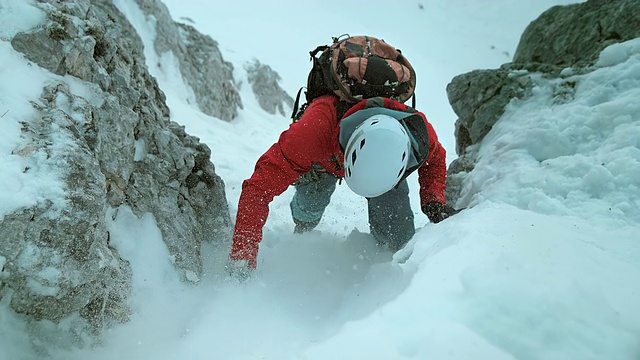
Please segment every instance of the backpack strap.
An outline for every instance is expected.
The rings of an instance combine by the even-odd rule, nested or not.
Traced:
[[[298,113],[299,103],[301,93],[304,88],[305,87],[301,87],[297,93],[295,101],[293,106],[293,110],[291,115],[291,119],[295,122],[299,119]],[[306,103],[300,111],[304,111],[304,108],[306,108]]]
[[[291,117],[293,122],[297,122],[303,115],[304,111],[313,100],[320,96],[334,93],[325,84],[327,83],[324,72],[317,54],[325,51],[331,47],[326,45],[325,45],[321,45],[309,52],[310,58],[313,64],[307,80],[307,84],[305,93],[306,103],[300,106],[300,98],[303,88],[300,88],[296,96]]]
[[[348,110],[355,104],[347,102],[348,101],[343,100],[339,100],[339,101],[336,107],[338,120],[342,119]]]
[[[318,52],[324,51],[325,50],[329,48],[329,46],[325,45],[320,45],[315,49],[309,52],[310,55],[312,59],[315,59]]]

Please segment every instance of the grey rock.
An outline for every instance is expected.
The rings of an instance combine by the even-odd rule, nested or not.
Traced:
[[[279,85],[280,77],[278,73],[273,70],[270,66],[260,63],[257,59],[251,63],[246,64],[245,69],[247,72],[249,82],[252,86],[252,89],[262,109],[271,114],[276,114],[276,111],[284,116],[288,115],[285,111],[285,105],[288,111],[293,107],[293,98],[286,93]]]
[[[141,39],[110,0],[68,0],[36,3],[49,15],[45,24],[11,38],[11,45],[30,61],[56,74],[72,76],[83,80],[90,95],[77,95],[63,80],[46,86],[40,99],[33,100],[38,116],[24,121],[21,146],[13,153],[40,168],[62,173],[65,191],[63,204],[46,199],[36,206],[19,209],[5,216],[0,223],[0,262],[0,297],[11,296],[11,308],[36,320],[42,319],[56,322],[71,316],[82,316],[97,334],[106,323],[127,320],[129,312],[126,299],[131,289],[131,268],[111,245],[107,226],[108,216],[124,206],[130,207],[137,216],[152,213],[158,225],[179,273],[185,281],[197,282],[202,272],[200,246],[203,241],[224,241],[230,237],[231,223],[223,183],[210,160],[211,150],[170,119],[164,95],[146,68]]]
[[[449,101],[454,111],[459,117],[455,125],[456,145],[456,151],[458,155],[464,155],[467,147],[480,141],[490,131],[492,127],[504,112],[504,107],[514,98],[524,97],[531,85],[527,72],[513,72],[507,69],[498,70],[477,70],[455,77],[447,87]]]
[[[234,119],[237,115],[237,109],[242,107],[242,102],[233,78],[233,68],[232,64],[224,60],[216,42],[210,37],[200,33],[190,25],[176,23],[172,19],[166,6],[160,0],[136,0],[142,11],[156,19],[156,28],[155,51],[160,55],[171,51],[179,61],[182,78],[193,89],[198,107],[203,113],[228,121]]]
[[[0,255],[7,259],[2,271],[7,275],[0,279],[0,298],[11,291],[11,308],[17,312],[28,315],[37,320],[47,320],[58,321],[74,313],[79,313],[97,330],[106,322],[127,320],[129,313],[125,301],[131,289],[131,268],[109,244],[109,234],[106,228],[106,214],[108,207],[104,200],[107,194],[106,179],[92,150],[83,135],[82,125],[72,116],[88,110],[89,104],[80,98],[74,100],[67,109],[60,109],[57,102],[70,100],[67,86],[61,83],[46,88],[38,106],[39,116],[23,123],[22,133],[24,141],[13,155],[23,157],[28,166],[23,170],[26,174],[33,168],[46,168],[51,172],[61,172],[66,190],[66,204],[60,204],[47,200],[36,206],[21,209],[5,216],[0,223]]]
[[[463,156],[461,156],[454,160],[449,166],[448,170],[447,185],[445,191],[445,196],[448,201],[454,204],[459,201],[460,197],[463,192],[464,181],[467,176],[474,168],[477,161],[477,157],[473,147],[469,147]],[[458,204],[458,207],[466,206],[466,204]]]
[[[640,36],[640,2],[636,0],[591,0],[584,3],[552,7],[535,20],[525,29],[515,53],[513,61],[519,64],[534,62],[556,65],[564,67],[592,65],[604,48],[615,43],[626,41]]]

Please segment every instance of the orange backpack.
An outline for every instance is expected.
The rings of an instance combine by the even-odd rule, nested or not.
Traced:
[[[334,94],[348,104],[354,104],[364,99],[380,96],[396,100],[404,103],[413,96],[416,84],[416,74],[408,60],[402,55],[401,51],[381,40],[370,36],[355,36],[343,35],[337,38],[333,38],[333,45],[321,45],[309,53],[314,64],[308,77],[305,95],[307,102],[298,109],[302,88],[297,92],[292,118],[295,122],[300,118],[308,105],[316,98],[323,95]],[[415,96],[413,100],[415,105]]]

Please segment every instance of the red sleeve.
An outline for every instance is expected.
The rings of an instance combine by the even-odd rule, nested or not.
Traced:
[[[447,174],[446,163],[446,151],[439,141],[436,133],[432,125],[427,121],[427,126],[430,139],[430,151],[425,164],[418,169],[418,174],[419,178],[421,206],[434,201],[444,204],[446,204],[445,190]]]
[[[230,258],[236,260],[250,260],[250,266],[255,267],[259,247],[259,243],[262,239],[262,230],[269,213],[269,203],[277,196],[281,194],[303,174],[309,171],[314,163],[328,151],[332,151],[330,145],[333,140],[333,131],[332,124],[336,123],[336,115],[335,100],[331,97],[317,99],[306,109],[302,118],[281,134],[279,140],[258,159],[254,172],[251,177],[243,182],[233,238],[233,246],[231,251]]]

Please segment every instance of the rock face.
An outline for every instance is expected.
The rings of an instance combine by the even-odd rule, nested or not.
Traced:
[[[285,105],[289,108],[293,107],[293,100],[279,85],[280,77],[270,66],[262,64],[257,60],[246,65],[245,69],[247,72],[249,83],[252,85],[252,89],[262,109],[271,114],[276,114],[276,111],[285,116],[290,115],[285,112]]]
[[[39,116],[23,121],[22,144],[13,154],[23,157],[26,163],[49,167],[60,173],[66,190],[64,205],[46,199],[36,206],[19,209],[5,216],[0,223],[0,298],[10,294],[12,309],[35,319],[57,320],[78,313],[99,330],[105,322],[127,320],[128,310],[125,300],[131,289],[131,268],[110,245],[110,236],[106,224],[113,209],[128,205],[136,215],[151,213],[155,218],[179,272],[186,281],[197,281],[202,270],[200,242],[228,238],[231,228],[223,181],[216,175],[209,148],[196,138],[185,133],[184,128],[170,121],[164,94],[147,70],[139,36],[110,0],[71,0],[40,2],[36,5],[48,13],[46,23],[27,32],[17,34],[11,41],[12,46],[30,61],[56,74],[75,77],[86,90],[80,95],[64,80],[48,85],[39,100],[33,102]],[[201,86],[218,89],[214,84]]]
[[[0,278],[0,297],[11,291],[11,307],[17,312],[29,315],[36,319],[59,320],[77,310],[96,327],[100,327],[104,320],[125,321],[129,311],[123,303],[131,289],[131,271],[129,266],[109,244],[109,234],[106,228],[106,218],[108,187],[106,178],[94,153],[99,141],[96,133],[92,133],[91,122],[79,123],[76,115],[83,114],[90,116],[92,109],[86,100],[70,96],[68,86],[61,83],[45,88],[41,99],[40,116],[23,123],[23,145],[13,153],[24,158],[29,165],[23,170],[27,174],[33,166],[63,167],[62,176],[67,188],[67,207],[46,201],[40,206],[22,209],[6,216],[0,223],[0,253],[6,260],[2,270],[4,276]],[[68,107],[60,108],[56,102],[71,100]],[[62,140],[70,146],[58,146]],[[46,157],[46,161],[37,160]]]
[[[199,109],[204,113],[228,121],[234,119],[237,115],[237,109],[242,107],[242,102],[233,79],[233,65],[224,60],[216,42],[209,36],[201,34],[194,27],[184,24],[180,24],[173,21],[167,8],[161,1],[135,0],[145,14],[155,18],[156,30],[155,49],[159,56],[167,52],[172,52],[179,62],[182,78],[193,90]]]
[[[518,64],[535,63],[541,63],[555,65],[563,67],[572,66],[587,66],[593,64],[603,49],[610,45],[640,36],[640,2],[632,0],[591,0],[584,3],[575,4],[566,6],[556,6],[549,9],[527,27],[516,50],[513,61]]]
[[[603,49],[611,44],[625,41],[640,37],[640,2],[633,0],[617,0],[613,1],[591,0],[585,3],[553,7],[545,12],[528,26],[522,36],[512,63],[505,64],[498,70],[478,70],[455,77],[447,87],[447,92],[450,104],[458,116],[455,129],[456,149],[459,158],[453,161],[448,171],[447,199],[454,204],[458,201],[466,174],[474,168],[476,161],[476,148],[498,119],[503,115],[506,105],[513,99],[526,97],[533,86],[530,76],[535,73],[549,79],[563,78],[563,69],[570,68],[569,74],[588,73]],[[573,87],[568,83],[556,90],[558,98],[571,98]],[[459,208],[467,205],[458,203]]]

